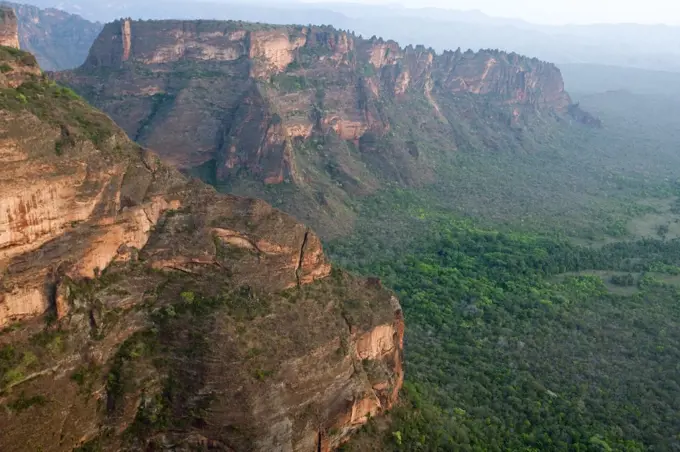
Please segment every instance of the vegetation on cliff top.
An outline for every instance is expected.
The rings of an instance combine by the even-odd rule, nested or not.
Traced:
[[[17,63],[25,66],[32,67],[38,67],[37,61],[34,55],[28,52],[12,47],[0,46],[0,62],[7,63]]]

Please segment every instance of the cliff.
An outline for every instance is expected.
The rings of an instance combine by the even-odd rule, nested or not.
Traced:
[[[137,450],[187,450],[328,451],[343,442],[366,421],[394,404],[403,380],[402,357],[404,324],[398,300],[378,284],[361,280],[329,265],[315,233],[262,201],[219,194],[199,181],[190,181],[160,162],[157,156],[131,142],[107,116],[91,108],[74,93],[43,76],[31,55],[2,48],[4,75],[0,82],[0,397],[0,449],[7,451]]]
[[[249,62],[249,77],[266,80],[273,75],[284,73],[299,74],[299,64],[318,71],[323,66],[341,69],[345,66],[365,68],[367,64],[379,72],[385,68],[392,69],[376,75],[380,82],[390,82],[396,85],[397,94],[405,92],[412,85],[420,87],[429,79],[453,93],[494,94],[510,104],[527,104],[564,111],[571,102],[565,90],[560,71],[552,64],[514,54],[497,51],[464,52],[448,51],[438,55],[430,49],[408,47],[403,50],[395,41],[385,41],[375,37],[369,40],[328,27],[279,26],[226,21],[151,21],[141,22],[125,20],[108,24],[94,43],[83,69],[108,68],[119,69],[127,62],[138,63],[149,66],[181,62],[232,62],[245,59]]]
[[[540,152],[540,145],[534,143],[537,130],[556,128],[563,117],[585,118],[566,92],[559,69],[552,64],[514,54],[490,50],[436,53],[421,46],[401,48],[396,42],[364,38],[329,27],[276,26],[223,21],[120,21],[108,24],[93,45],[86,63],[76,71],[58,74],[59,78],[110,115],[134,140],[157,151],[164,161],[236,192],[264,196],[273,201],[283,198],[265,186],[279,184],[288,195],[280,206],[320,228],[328,236],[352,223],[346,201],[353,196],[370,193],[386,184],[419,185],[435,182],[438,167],[446,164],[446,154],[461,149]],[[315,204],[319,209],[299,208]]]
[[[17,18],[12,8],[0,4],[0,45],[3,46],[19,49],[18,26]]]
[[[57,9],[42,9],[29,5],[13,3],[4,3],[15,10],[18,27],[18,37],[21,48],[34,54],[43,70],[62,70],[74,68],[80,66],[85,60],[92,44],[103,28],[102,24],[90,22],[77,15],[67,13]]]

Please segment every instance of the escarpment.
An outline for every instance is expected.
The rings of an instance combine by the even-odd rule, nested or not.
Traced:
[[[107,116],[92,109],[74,93],[44,77],[27,53],[0,52],[8,67],[0,95],[0,371],[0,450],[11,451],[134,450],[181,450],[329,451],[345,441],[356,429],[394,404],[403,380],[402,359],[404,323],[398,301],[389,291],[331,267],[314,232],[261,200],[218,194],[215,190],[164,165],[156,155],[131,142]],[[137,58],[133,47],[128,58]]]
[[[255,194],[276,202],[280,190],[293,194],[280,206],[322,229],[325,235],[352,221],[345,205],[350,197],[370,193],[388,184],[409,186],[433,183],[444,155],[462,149],[537,152],[541,149],[534,145],[534,130],[581,122],[597,126],[597,120],[580,111],[565,91],[560,71],[554,65],[514,54],[490,50],[436,53],[422,46],[401,48],[396,42],[365,38],[327,26],[278,26],[222,21],[139,21],[123,20],[106,25],[81,69],[55,75],[106,112],[136,141],[156,151],[165,162],[239,194]],[[313,214],[299,206],[318,205]],[[560,121],[567,116],[576,121]]]

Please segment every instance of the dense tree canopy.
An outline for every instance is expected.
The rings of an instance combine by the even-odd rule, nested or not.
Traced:
[[[612,244],[599,249],[580,247],[561,240],[529,234],[492,231],[442,215],[426,218],[416,239],[407,242],[380,243],[381,251],[371,250],[370,235],[359,235],[331,246],[334,258],[360,272],[378,275],[400,295],[407,321],[405,405],[394,412],[389,432],[370,424],[365,435],[346,448],[361,451],[367,438],[378,438],[384,448],[408,451],[540,451],[544,450],[609,451],[675,450],[680,447],[677,414],[680,410],[680,387],[677,381],[680,359],[680,291],[670,282],[680,263],[680,241],[645,240]],[[638,284],[623,294],[591,270],[610,270],[623,285]]]

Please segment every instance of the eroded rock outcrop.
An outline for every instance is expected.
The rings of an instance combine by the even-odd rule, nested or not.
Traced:
[[[435,79],[439,81],[445,89],[455,93],[462,92],[477,94],[498,96],[506,102],[521,105],[534,105],[539,108],[550,108],[563,113],[572,102],[565,90],[561,74],[555,65],[534,59],[530,60],[515,54],[482,51],[477,53],[463,53],[459,52],[446,52],[435,61],[436,69]]]
[[[160,162],[157,156],[135,145],[108,118],[28,66],[22,69],[23,53],[7,62],[23,77],[3,86],[18,99],[0,107],[0,417],[0,450],[71,451],[80,446],[106,451],[173,450],[329,451],[349,438],[369,417],[380,414],[395,402],[402,383],[403,318],[397,299],[385,289],[331,267],[314,232],[261,200],[219,194],[201,182],[188,180]],[[135,56],[134,39],[129,57]]]

